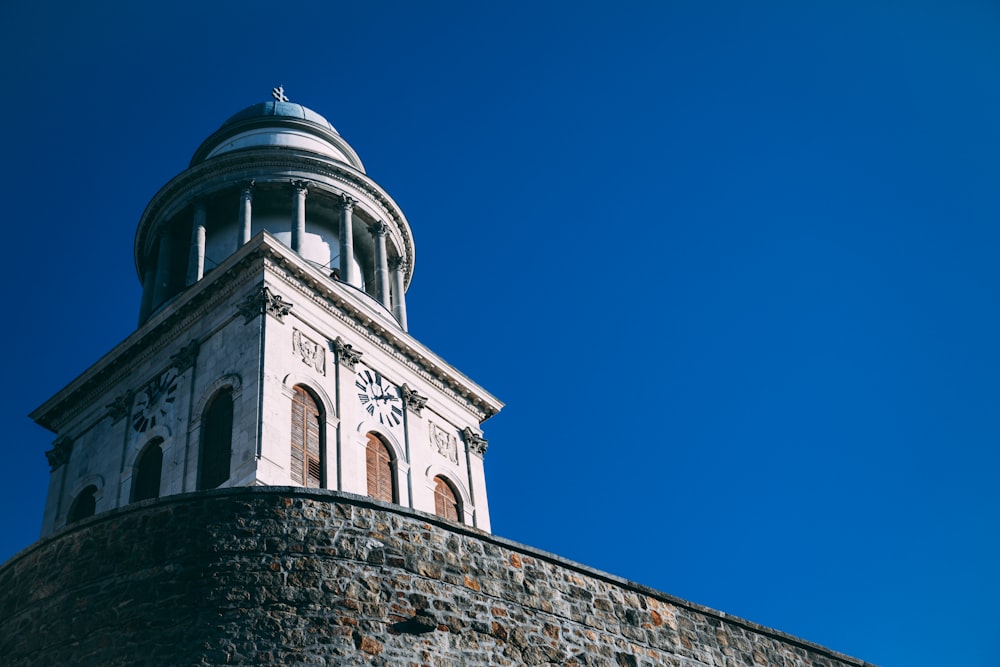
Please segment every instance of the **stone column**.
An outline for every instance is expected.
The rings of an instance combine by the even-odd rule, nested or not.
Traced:
[[[361,289],[361,280],[354,259],[353,232],[353,210],[356,200],[343,193],[340,199],[341,204],[340,227],[339,231],[340,241],[340,262],[339,266],[341,280]]]
[[[252,203],[253,198],[254,180],[241,182],[239,219],[240,221],[240,234],[237,245],[237,249],[248,242],[251,237]]]
[[[151,258],[147,258],[143,279],[143,289],[140,308],[139,324],[142,324],[150,313],[155,286],[155,264]]]
[[[375,249],[375,284],[376,298],[385,308],[390,309],[388,275],[388,268],[386,246],[386,235],[388,231],[388,225],[383,221],[379,220],[369,225],[369,230],[373,238]]]
[[[189,286],[202,279],[204,271],[206,236],[206,206],[204,200],[199,198],[194,202],[194,208],[186,284]]]
[[[395,257],[389,263],[389,268],[391,272],[392,284],[392,308],[393,314],[403,330],[407,331],[406,307],[405,303],[404,282],[407,264],[404,258],[400,257]]]
[[[301,180],[296,180],[292,182],[295,189],[295,194],[293,202],[293,215],[291,237],[291,246],[294,251],[301,252],[305,237],[305,231],[306,213],[305,204],[308,188],[308,182]]]
[[[171,263],[173,251],[172,246],[172,239],[168,229],[161,228],[159,231],[159,241],[153,297],[151,308],[155,308],[165,300],[169,286]]]

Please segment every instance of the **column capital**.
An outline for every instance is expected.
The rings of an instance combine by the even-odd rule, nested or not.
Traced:
[[[60,436],[53,444],[53,448],[45,452],[51,472],[68,463],[73,447],[74,443],[72,439],[66,436]]]
[[[385,222],[381,220],[377,220],[368,226],[369,231],[373,237],[382,236],[384,237],[387,233],[389,228]]]
[[[291,182],[297,193],[302,194],[307,194],[309,185],[309,182],[305,180],[292,180]]]
[[[482,457],[485,453],[489,443],[480,435],[472,431],[470,428],[466,427],[462,432],[465,441],[470,451]]]
[[[425,407],[429,397],[419,394],[416,390],[412,389],[405,383],[400,388],[400,393],[403,399],[405,406],[413,411],[417,416],[421,415],[422,409]]]
[[[345,193],[342,193],[339,198],[341,210],[351,211],[358,201]]]
[[[396,271],[405,271],[408,266],[408,263],[405,257],[397,256],[392,258],[388,262],[388,266],[391,270]]]
[[[246,198],[252,198],[255,185],[255,180],[253,179],[239,181],[238,183],[242,196]]]
[[[339,335],[331,344],[332,349],[337,353],[337,359],[345,365],[349,370],[354,370],[355,366],[361,359],[363,352],[354,349],[353,346],[345,342]]]

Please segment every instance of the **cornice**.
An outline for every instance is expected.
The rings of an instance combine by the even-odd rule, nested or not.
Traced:
[[[98,398],[116,387],[124,394],[135,391],[136,387],[122,385],[134,369],[172,345],[176,345],[178,349],[171,360],[174,365],[184,365],[198,344],[183,335],[234,292],[254,278],[253,263],[264,254],[258,249],[222,264],[208,279],[201,281],[179,295],[170,303],[73,381],[28,415],[40,425],[55,432],[72,422]],[[116,421],[121,415],[115,399],[105,407],[106,414]],[[133,384],[141,384],[141,379]]]

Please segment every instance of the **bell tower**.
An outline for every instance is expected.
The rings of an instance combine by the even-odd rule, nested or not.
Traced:
[[[367,495],[490,531],[483,461],[486,445],[480,423],[499,411],[503,404],[408,334],[405,294],[412,277],[415,257],[412,230],[400,207],[367,173],[357,153],[322,115],[288,100],[280,86],[269,101],[254,104],[231,117],[196,150],[189,166],[156,193],[139,220],[134,249],[136,269],[143,286],[138,329],[30,416],[57,436],[48,456],[52,472],[43,523],[43,536],[81,518],[127,504],[171,494],[233,486],[307,486]]]

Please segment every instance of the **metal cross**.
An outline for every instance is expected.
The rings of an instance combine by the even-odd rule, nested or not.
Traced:
[[[272,95],[276,101],[282,102],[286,102],[290,101],[284,92],[283,85],[279,85],[278,87],[272,89]]]

